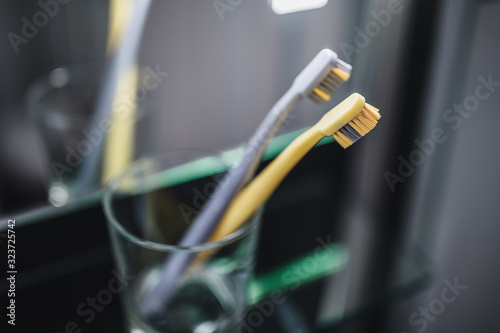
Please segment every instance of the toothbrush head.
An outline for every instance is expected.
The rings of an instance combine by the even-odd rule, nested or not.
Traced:
[[[303,95],[307,96],[317,103],[322,104],[328,102],[333,94],[337,91],[340,86],[349,79],[352,67],[338,58],[337,54],[331,50],[327,49],[322,49],[316,56],[297,77],[294,83],[297,88],[301,91]]]
[[[370,131],[377,125],[378,121],[381,117],[378,109],[367,103],[366,102],[360,113],[352,120],[333,135],[335,139],[344,149],[347,148],[357,141],[363,136]]]
[[[333,94],[337,91],[340,86],[350,78],[351,66],[339,59],[337,59],[337,65],[330,70],[322,81],[312,91],[309,96],[312,100],[319,104],[328,102]]]
[[[322,119],[316,125],[325,136],[333,136],[335,139],[344,149],[350,146],[375,127],[381,117],[378,109],[365,102],[364,97],[359,94],[354,93],[334,108],[324,115]]]

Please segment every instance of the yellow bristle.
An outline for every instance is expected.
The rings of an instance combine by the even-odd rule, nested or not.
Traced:
[[[337,143],[343,147],[344,149],[348,147],[349,145],[348,143],[343,141],[342,138],[339,137],[337,133],[336,133],[334,134],[333,135],[333,136]]]
[[[380,114],[378,109],[367,103],[365,103],[365,105],[362,110],[368,114],[367,118],[372,118],[376,121],[375,122],[381,118]]]
[[[314,88],[313,93],[314,93],[318,96],[323,100],[326,102],[330,100],[330,95],[326,92],[320,88],[319,87],[315,87],[317,88]]]
[[[364,129],[359,126],[358,125],[358,124],[353,121],[349,122],[348,124],[359,133],[362,135],[366,134],[369,131]]]
[[[370,105],[366,103],[358,115],[347,124],[361,136],[363,136],[374,128],[377,124],[381,116],[377,109]],[[344,149],[350,146],[354,143],[351,139],[339,130],[335,133],[333,135],[334,138]]]
[[[362,135],[364,135],[370,131],[370,128],[364,125],[363,122],[358,119],[359,116],[355,118],[350,122],[349,121],[349,125],[354,128]],[[359,127],[359,131],[358,129]]]
[[[365,118],[364,115],[360,114],[356,119],[361,123],[367,128],[367,132],[374,128],[377,125],[373,123],[372,123]]]
[[[364,115],[360,114],[356,119],[360,124],[361,122],[366,129],[366,132],[370,131],[372,129],[376,126],[376,122],[374,123],[368,120]]]
[[[344,81],[346,81],[350,78],[350,74],[337,67],[334,67],[332,70],[333,73]]]
[[[339,131],[334,134],[335,135],[337,135],[340,139],[339,143],[345,148],[353,144],[353,141],[350,139],[344,134],[341,132]]]
[[[361,112],[360,115],[358,115],[357,119],[365,126],[369,129],[372,129],[377,123],[376,121],[372,119],[367,117],[365,113]]]
[[[376,124],[377,122],[377,120],[373,114],[368,112],[364,109],[361,112],[364,117],[366,121],[370,122],[372,124]]]

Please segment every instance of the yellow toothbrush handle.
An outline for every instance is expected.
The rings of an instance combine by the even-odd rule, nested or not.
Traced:
[[[131,14],[132,0],[111,0],[109,4],[109,15],[107,43],[106,49],[106,53],[109,57],[116,50],[121,39],[124,33],[125,28]]]
[[[134,124],[136,109],[135,92],[138,79],[138,66],[134,65],[122,74],[122,78],[118,83],[115,93],[115,97],[111,112],[111,116],[112,126],[109,130],[105,144],[105,148],[103,157],[102,182],[104,185],[112,178],[125,170],[133,159],[134,140],[135,132]],[[115,51],[123,35],[132,10],[132,0],[111,0],[110,5],[109,29],[106,53],[110,56]],[[130,96],[131,101],[123,102],[123,96]]]
[[[300,135],[276,158],[246,187],[236,196],[220,223],[218,227],[211,237],[210,241],[214,241],[227,236],[239,228],[245,221],[249,219],[262,204],[268,200],[271,195],[286,176],[292,169],[316,143],[325,136],[315,128],[317,127],[313,127]]]

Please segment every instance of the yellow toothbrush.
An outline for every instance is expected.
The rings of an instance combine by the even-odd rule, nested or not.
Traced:
[[[347,148],[375,127],[380,117],[378,109],[366,103],[364,97],[359,94],[354,93],[323,116],[320,121],[298,137],[283,150],[281,154],[276,158],[248,185],[236,196],[217,228],[211,236],[210,241],[216,241],[229,235],[240,227],[243,223],[249,219],[262,204],[266,202],[284,178],[305,155],[310,150],[324,137],[333,136],[343,148]]]
[[[103,157],[102,179],[104,185],[112,178],[125,170],[132,160],[134,140],[134,130],[135,96],[134,92],[136,88],[138,69],[137,65],[133,64],[123,75],[116,88],[115,97],[112,107],[111,115],[113,127],[110,128],[106,139]],[[107,47],[106,51],[108,56],[112,56],[124,34],[125,27],[130,20],[132,5],[131,0],[112,0],[110,4],[109,25]],[[134,99],[130,104],[121,103],[121,96],[132,96]],[[116,114],[120,114],[121,121],[117,119]]]

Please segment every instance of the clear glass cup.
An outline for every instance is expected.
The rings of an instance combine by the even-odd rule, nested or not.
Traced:
[[[111,181],[103,196],[103,202],[117,268],[121,274],[132,280],[121,294],[124,307],[127,332],[225,332],[235,327],[244,316],[247,306],[247,286],[253,272],[260,221],[260,210],[234,233],[219,241],[180,247],[176,245],[193,220],[220,182],[227,170],[227,164],[216,154],[193,150],[176,150],[157,156],[144,158],[132,164],[128,170]],[[173,292],[168,301],[162,305],[160,316],[145,316],[144,306],[145,295],[153,295],[165,266],[177,256],[190,256],[190,265],[180,276],[172,277]]]
[[[36,123],[47,167],[48,201],[58,207],[63,206],[74,199],[90,194],[101,189],[101,184],[115,171],[110,171],[111,161],[119,161],[120,168],[127,166],[125,160],[147,152],[152,142],[148,121],[154,120],[150,115],[158,110],[155,100],[156,89],[162,84],[163,78],[155,74],[151,67],[137,67],[136,76],[124,75],[113,102],[113,110],[98,115],[96,110],[99,91],[103,79],[104,67],[97,63],[71,65],[55,69],[32,84],[28,90],[26,98],[27,109]],[[109,145],[108,139],[116,128],[113,145]]]
[[[41,146],[44,151],[48,173],[48,200],[55,206],[63,206],[76,196],[74,183],[77,177],[85,157],[102,144],[105,134],[102,130],[89,128],[94,114],[98,88],[102,72],[102,67],[96,64],[81,64],[58,68],[37,80],[29,87],[26,98],[26,104],[28,111],[35,121],[41,138]]]

